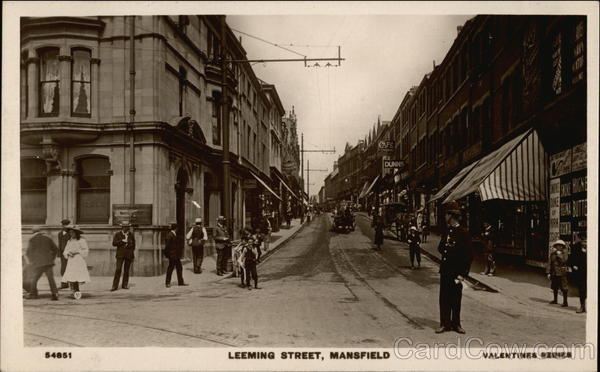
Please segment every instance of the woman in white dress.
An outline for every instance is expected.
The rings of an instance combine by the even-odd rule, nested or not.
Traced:
[[[77,299],[81,298],[81,294],[79,290],[79,283],[91,282],[85,259],[88,255],[89,251],[87,243],[85,239],[81,238],[82,231],[76,226],[69,226],[68,229],[70,236],[70,238],[65,247],[63,255],[68,260],[67,263],[66,269],[62,278],[62,282],[70,283],[69,284],[73,292],[73,296]]]

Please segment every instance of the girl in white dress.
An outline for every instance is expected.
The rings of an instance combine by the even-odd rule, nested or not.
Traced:
[[[67,261],[66,269],[62,278],[62,282],[69,283],[75,299],[81,299],[81,294],[79,287],[80,283],[90,282],[90,278],[85,259],[88,255],[89,251],[87,243],[85,239],[81,238],[82,231],[76,226],[70,226],[68,229],[70,235],[70,239],[67,243],[63,254]]]

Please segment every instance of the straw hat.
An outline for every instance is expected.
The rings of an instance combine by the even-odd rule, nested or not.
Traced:
[[[69,224],[69,225],[65,227],[69,230],[73,230],[79,232],[81,234],[83,234],[83,231],[78,227],[80,226],[76,225]]]

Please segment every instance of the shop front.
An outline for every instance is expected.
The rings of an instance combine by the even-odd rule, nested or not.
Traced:
[[[548,166],[548,156],[535,130],[529,129],[490,154],[471,164],[460,172],[432,199],[438,199],[448,193],[442,204],[458,200],[464,207],[466,220],[471,233],[475,236],[480,235],[483,221],[493,225],[497,233],[497,253],[518,256],[530,265],[539,266],[545,265],[548,252],[548,181],[549,177]]]

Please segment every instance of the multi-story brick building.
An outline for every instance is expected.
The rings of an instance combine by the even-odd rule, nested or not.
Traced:
[[[476,16],[458,29],[458,35],[443,61],[414,88],[407,93],[393,121],[400,144],[396,148],[397,156],[408,161],[411,170],[403,176],[414,193],[415,208],[424,208],[432,225],[443,222],[440,210],[443,201],[460,200],[464,205],[469,227],[474,234],[479,234],[483,219],[492,222],[498,230],[499,251],[523,257],[530,264],[540,264],[546,260],[548,241],[560,237],[570,242],[572,232],[586,230],[586,65],[586,17],[566,16]]]
[[[91,249],[89,260],[93,275],[109,274],[113,269],[114,249],[110,244],[118,222],[129,218],[135,225],[137,248],[133,269],[136,275],[153,275],[162,272],[162,248],[165,230],[169,223],[177,222],[182,233],[198,216],[203,216],[207,225],[213,226],[217,216],[224,213],[222,205],[222,158],[221,81],[223,66],[220,60],[222,45],[221,17],[216,16],[113,16],[91,17],[23,18],[21,26],[21,166],[23,239],[27,240],[31,224],[40,224],[57,231],[62,218],[68,218],[82,227]],[[273,190],[272,169],[278,170],[283,156],[279,139],[283,109],[274,87],[259,81],[248,63],[244,49],[230,29],[226,27],[226,60],[236,61],[225,64],[229,97],[229,131],[233,228],[237,232],[274,203],[256,204],[257,194],[264,200],[279,200],[282,189]],[[298,139],[295,135],[286,140],[289,146]]]

